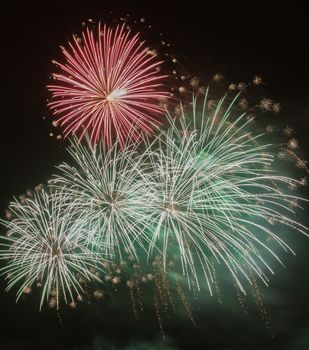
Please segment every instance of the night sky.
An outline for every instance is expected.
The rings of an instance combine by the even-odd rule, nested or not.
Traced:
[[[261,75],[267,84],[268,97],[280,101],[283,107],[281,118],[296,130],[303,156],[309,159],[309,87],[308,14],[299,1],[290,2],[290,7],[278,1],[276,6],[263,1],[232,2],[227,7],[224,1],[203,1],[203,8],[200,2],[160,1],[127,2],[123,1],[29,1],[21,2],[10,0],[6,9],[2,8],[1,33],[2,84],[1,123],[1,154],[0,211],[2,217],[10,200],[48,179],[53,172],[55,166],[67,157],[64,148],[56,139],[48,135],[53,131],[46,103],[48,95],[45,87],[53,67],[51,60],[59,56],[59,45],[64,44],[71,34],[81,30],[81,22],[90,18],[103,21],[107,18],[118,18],[129,13],[134,21],[144,17],[153,27],[153,33],[163,33],[164,37],[171,45],[171,51],[183,61],[189,71],[207,79],[219,71],[233,81],[250,81],[254,75]],[[151,309],[147,307],[142,320],[135,320],[129,300],[120,297],[119,306],[116,301],[99,305],[83,305],[75,310],[63,310],[63,325],[59,324],[56,312],[52,310],[38,311],[38,298],[34,294],[16,305],[14,293],[5,293],[5,280],[0,278],[0,307],[1,313],[0,348],[5,350],[16,349],[58,349],[81,350],[118,349],[170,349],[249,350],[309,350],[309,266],[308,262],[309,240],[293,232],[289,242],[297,254],[284,256],[285,268],[277,266],[269,288],[262,288],[262,293],[275,335],[273,340],[254,305],[249,305],[249,312],[246,316],[226,288],[226,310],[207,294],[196,311],[197,326],[181,314],[171,315],[166,321],[166,341],[163,340]],[[306,223],[309,205],[301,215]],[[112,10],[114,15],[106,16]],[[309,197],[308,188],[305,194]]]

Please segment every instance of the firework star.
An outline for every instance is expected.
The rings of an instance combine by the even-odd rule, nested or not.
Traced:
[[[9,209],[12,216],[11,220],[0,221],[7,229],[7,235],[1,238],[1,247],[0,258],[6,261],[6,266],[1,269],[2,274],[7,276],[8,283],[7,290],[18,285],[17,301],[23,293],[29,293],[33,287],[39,287],[41,291],[40,309],[44,302],[54,302],[58,307],[60,299],[72,304],[77,298],[81,298],[84,289],[80,282],[81,278],[88,282],[98,280],[97,273],[97,255],[89,248],[88,235],[91,228],[84,225],[83,221],[73,213],[74,203],[69,206],[66,205],[67,201],[63,193],[50,194],[44,190],[39,190],[32,193],[31,197],[25,198],[21,201],[16,200],[10,203]]]
[[[289,193],[287,186],[300,183],[296,180],[278,174],[273,167],[274,161],[272,145],[264,144],[262,136],[252,131],[251,120],[244,114],[233,117],[236,98],[227,104],[227,97],[222,98],[213,110],[208,110],[207,94],[201,107],[193,98],[193,111],[187,112],[180,105],[181,117],[174,120],[169,114],[170,126],[157,137],[157,141],[147,151],[152,170],[148,172],[149,180],[152,184],[151,203],[147,225],[150,242],[148,254],[152,255],[153,249],[160,249],[165,266],[171,252],[179,258],[179,265],[190,282],[193,278],[195,285],[199,285],[201,275],[205,275],[210,293],[214,281],[213,270],[214,262],[223,264],[231,274],[241,290],[245,293],[244,280],[252,282],[250,276],[255,273],[266,285],[268,281],[268,272],[273,273],[270,261],[276,260],[282,263],[275,247],[279,246],[286,251],[291,251],[290,247],[285,243],[280,234],[284,228],[294,229],[307,235],[307,229],[295,219],[294,208],[290,204],[298,197]]]
[[[165,76],[158,71],[161,63],[148,47],[140,40],[139,33],[133,36],[130,31],[125,29],[125,25],[109,28],[105,24],[102,30],[100,23],[94,32],[88,28],[82,33],[82,38],[73,37],[73,41],[69,43],[69,49],[62,48],[65,59],[64,63],[54,62],[60,69],[60,73],[53,73],[54,83],[47,86],[52,95],[52,100],[49,105],[57,119],[56,124],[64,127],[64,135],[74,134],[82,137],[86,131],[94,145],[101,139],[109,148],[113,144],[113,140],[118,139],[122,147],[129,135],[135,141],[141,132],[149,133],[160,123],[158,118],[164,112],[161,106],[161,100],[166,99],[168,94],[163,86]]]

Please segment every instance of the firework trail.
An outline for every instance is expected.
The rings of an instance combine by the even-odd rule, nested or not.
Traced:
[[[31,197],[27,198],[22,201],[13,201],[9,207],[13,220],[7,221],[1,220],[2,224],[8,229],[6,237],[1,237],[1,247],[0,258],[6,261],[6,266],[1,269],[1,273],[7,276],[8,283],[7,290],[15,286],[19,286],[17,293],[17,300],[25,293],[30,293],[33,287],[39,287],[41,291],[40,309],[45,301],[58,307],[60,298],[67,303],[72,303],[83,294],[83,287],[79,281],[81,278],[87,281],[99,280],[96,274],[98,257],[89,247],[87,236],[92,229],[84,226],[82,221],[72,211],[74,203],[70,207],[62,205],[67,201],[60,192],[53,195],[48,193],[44,190],[33,192]],[[57,199],[62,198],[63,203]]]
[[[272,167],[274,159],[271,145],[265,145],[260,140],[262,136],[250,131],[250,119],[246,118],[245,113],[233,119],[231,115],[237,98],[224,108],[226,97],[223,97],[212,111],[207,110],[207,93],[203,105],[200,111],[195,98],[193,100],[193,111],[188,113],[181,108],[181,117],[177,120],[168,115],[170,126],[157,137],[157,141],[146,151],[153,170],[148,173],[149,179],[152,183],[151,202],[147,225],[153,229],[149,232],[151,239],[148,252],[151,257],[154,248],[161,250],[164,263],[168,259],[171,247],[178,246],[179,263],[190,284],[191,275],[199,283],[201,273],[205,276],[210,292],[214,281],[212,270],[212,257],[218,263],[224,264],[241,290],[246,293],[242,279],[252,283],[248,272],[252,270],[266,285],[268,281],[267,272],[273,273],[270,262],[274,259],[282,263],[272,247],[277,244],[286,251],[292,251],[279,235],[284,226],[307,234],[307,228],[293,218],[295,214],[290,202],[303,199],[288,193],[286,187],[300,183],[296,180],[280,175]]]
[[[62,48],[65,59],[64,63],[54,62],[60,69],[60,73],[52,74],[55,82],[47,87],[52,94],[52,101],[48,104],[58,118],[56,123],[64,127],[64,135],[74,134],[81,138],[87,131],[94,145],[101,139],[110,148],[116,138],[122,147],[129,135],[132,140],[137,140],[141,132],[151,133],[154,127],[160,124],[157,117],[165,113],[159,103],[169,97],[162,84],[165,76],[158,72],[162,62],[156,58],[140,39],[138,34],[133,36],[130,31],[126,30],[124,24],[113,29],[104,25],[102,31],[100,23],[95,33],[88,28],[82,34],[82,39],[73,36],[73,41],[69,43],[69,50]]]

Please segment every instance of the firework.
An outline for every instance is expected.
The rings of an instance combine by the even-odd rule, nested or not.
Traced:
[[[41,307],[45,300],[58,306],[60,297],[74,308],[84,288],[89,283],[98,279],[102,267],[105,282],[118,286],[125,280],[136,309],[141,309],[141,283],[152,282],[158,319],[170,308],[175,308],[170,288],[176,291],[191,319],[191,309],[182,286],[185,280],[194,292],[201,288],[201,276],[205,277],[210,292],[218,290],[216,267],[220,262],[230,272],[238,289],[245,293],[245,280],[255,286],[257,277],[267,285],[273,259],[282,264],[277,248],[293,252],[281,235],[284,228],[293,229],[307,235],[307,229],[293,217],[302,199],[290,192],[303,183],[277,173],[272,152],[274,146],[263,143],[263,135],[253,130],[252,121],[245,113],[238,115],[238,95],[230,103],[225,95],[219,102],[209,103],[207,90],[202,106],[193,98],[193,111],[187,112],[180,103],[176,119],[167,113],[169,125],[151,140],[144,135],[140,141],[132,144],[117,141],[107,149],[103,143],[93,144],[90,136],[82,142],[75,137],[68,148],[74,164],[62,163],[50,182],[48,192],[40,188],[31,196],[10,204],[8,221],[1,222],[8,228],[7,236],[2,238],[0,258],[8,260],[2,271],[9,280],[8,289],[19,284],[18,297],[31,292],[32,287],[39,284],[42,289]],[[94,289],[93,296],[99,300],[104,294],[101,289]]]
[[[94,242],[94,249],[102,258],[104,269],[104,294],[114,293],[115,286],[119,289],[128,289],[131,296],[135,317],[139,319],[139,313],[143,310],[144,296],[144,285],[151,285],[148,299],[153,295],[158,318],[161,325],[160,315],[174,308],[173,304],[172,291],[179,296],[188,313],[189,305],[184,292],[178,284],[178,270],[172,268],[173,256],[168,259],[169,270],[162,268],[162,257],[159,251],[157,256],[147,259],[147,252],[150,240],[147,234],[151,229],[146,227],[149,220],[149,214],[151,199],[152,183],[149,178],[149,173],[152,169],[150,164],[146,162],[148,152],[143,149],[146,143],[130,145],[122,148],[117,143],[107,151],[101,143],[93,147],[89,139],[81,144],[78,140],[73,140],[68,150],[74,162],[73,164],[62,163],[58,168],[57,174],[48,182],[52,189],[64,191],[69,203],[74,203],[74,216],[83,218],[85,227],[96,227],[97,231],[87,232],[88,242]],[[102,294],[95,290],[92,294],[96,300]],[[189,317],[193,319],[191,313]]]
[[[102,31],[99,23],[96,33],[88,28],[83,32],[81,40],[74,35],[73,41],[69,43],[69,50],[62,48],[65,58],[65,63],[54,62],[62,72],[53,74],[54,84],[48,85],[48,89],[52,92],[52,101],[48,104],[58,118],[56,123],[64,127],[64,135],[74,134],[82,137],[87,131],[93,144],[97,143],[100,139],[110,148],[115,137],[123,147],[128,136],[135,141],[139,136],[140,132],[151,133],[154,127],[159,124],[157,117],[162,114],[163,110],[160,106],[160,100],[168,98],[168,93],[163,89],[162,82],[165,76],[159,73],[159,67],[161,63],[150,51],[140,39],[138,34],[133,36],[123,25],[112,29],[104,26]]]
[[[22,202],[16,200],[10,204],[9,208],[13,220],[0,222],[8,229],[6,237],[1,237],[1,247],[0,258],[6,261],[6,266],[1,269],[2,274],[7,276],[8,283],[7,290],[15,286],[19,287],[17,294],[17,300],[25,293],[30,293],[33,287],[39,287],[41,291],[40,309],[45,301],[51,306],[59,306],[59,298],[68,303],[73,303],[76,298],[80,298],[84,290],[81,281],[90,281],[99,280],[97,273],[97,256],[88,246],[87,235],[92,228],[84,226],[82,220],[75,215],[73,211],[74,203],[69,207],[63,204],[66,200],[62,193],[49,194],[44,190],[37,190],[30,197],[24,198]]]
[[[280,235],[284,227],[307,234],[307,229],[294,218],[294,209],[298,206],[297,201],[302,199],[289,194],[287,186],[298,185],[299,181],[278,174],[272,166],[274,162],[271,145],[263,144],[262,136],[250,130],[251,120],[245,117],[245,113],[236,117],[231,116],[236,105],[237,97],[225,108],[226,97],[222,98],[217,105],[208,110],[207,93],[202,108],[198,108],[197,101],[193,98],[193,111],[188,113],[180,106],[181,112],[179,119],[174,119],[169,115],[170,127],[159,135],[157,140],[148,152],[148,158],[153,170],[147,174],[152,182],[151,203],[147,225],[150,229],[151,241],[148,252],[151,257],[154,248],[161,250],[164,266],[173,246],[173,255],[178,256],[179,265],[191,284],[192,276],[198,285],[201,273],[205,276],[210,292],[214,281],[213,271],[213,262],[224,264],[235,280],[239,288],[245,293],[243,278],[252,284],[249,272],[253,271],[266,285],[268,281],[268,272],[273,273],[270,261],[275,260],[281,261],[274,247],[277,245],[287,251],[292,251]],[[295,208],[291,208],[291,201],[296,204]]]
[[[101,253],[109,259],[116,260],[126,257],[137,258],[136,247],[144,247],[147,239],[143,233],[143,227],[147,221],[147,209],[149,205],[149,184],[143,175],[141,159],[137,154],[137,144],[121,148],[117,142],[111,149],[106,150],[101,143],[93,147],[89,139],[84,146],[76,140],[72,141],[69,152],[74,162],[74,166],[64,163],[58,167],[58,172],[50,182],[51,186],[63,190],[74,204],[74,209],[78,217],[82,217],[86,226],[96,226],[98,231],[89,232],[88,239],[95,242],[95,247],[102,247]]]

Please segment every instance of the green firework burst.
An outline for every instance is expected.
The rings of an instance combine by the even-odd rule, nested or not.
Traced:
[[[210,292],[214,281],[213,270],[213,262],[224,264],[244,293],[243,279],[251,283],[251,270],[267,285],[269,272],[273,273],[270,261],[274,259],[282,263],[280,257],[273,247],[277,245],[286,251],[292,251],[280,236],[281,231],[285,227],[307,234],[307,228],[297,221],[291,202],[303,199],[289,193],[286,187],[300,184],[297,180],[281,175],[272,167],[274,163],[273,146],[269,144],[264,144],[262,135],[250,130],[252,121],[246,117],[246,113],[232,117],[238,96],[226,105],[226,95],[221,99],[212,111],[207,108],[208,103],[207,94],[200,109],[194,97],[192,112],[186,112],[180,104],[181,116],[175,119],[168,114],[169,125],[148,148],[147,155],[152,168],[148,175],[151,183],[151,206],[146,227],[151,227],[148,233],[150,241],[148,253],[151,257],[154,248],[160,249],[164,263],[171,252],[179,258],[179,265],[189,281],[193,278],[198,285],[201,273],[205,276]]]

